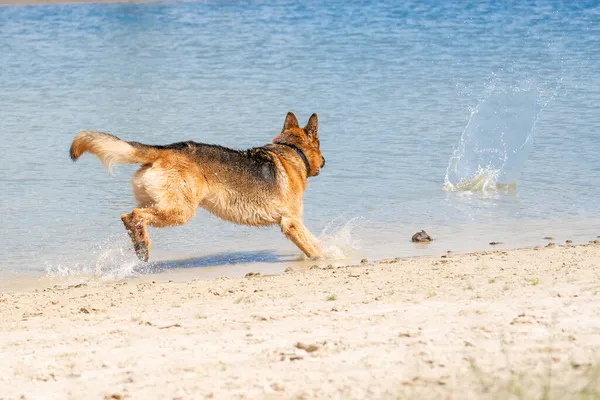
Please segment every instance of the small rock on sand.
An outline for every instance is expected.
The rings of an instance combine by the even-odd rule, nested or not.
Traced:
[[[310,353],[318,350],[320,348],[316,345],[312,344],[306,344],[299,342],[297,342],[295,347],[302,350],[307,351],[305,352]]]
[[[551,242],[549,243],[544,247],[552,248],[550,247],[555,247],[555,243],[553,242]]]
[[[414,242],[431,242],[433,239],[423,230],[421,231],[416,233],[412,236],[411,241]]]
[[[124,396],[120,394],[115,393],[113,394],[108,394],[104,396],[104,400],[119,400],[124,399]]]
[[[284,390],[283,386],[282,386],[277,383],[272,383],[270,386],[270,387],[273,391],[280,392],[284,391]]]

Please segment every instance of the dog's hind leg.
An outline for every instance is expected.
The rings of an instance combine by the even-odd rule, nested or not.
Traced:
[[[169,160],[163,160],[159,163],[142,166],[134,175],[132,181],[135,197],[138,203],[138,207],[128,214],[123,214],[121,218],[129,235],[132,240],[136,254],[143,262],[148,260],[151,248],[151,242],[146,226],[162,227],[183,225],[194,216],[197,208],[199,195],[204,188],[198,185],[195,173],[186,172],[184,167],[189,164],[185,157],[176,158],[173,157]]]
[[[294,219],[286,217],[283,217],[280,223],[281,229],[284,235],[294,243],[308,257],[313,259],[322,257],[318,241],[310,231],[308,230],[300,219]]]
[[[135,208],[131,213],[122,215],[121,218],[130,237],[133,243],[136,254],[141,261],[148,261],[151,248],[151,241],[147,229],[147,225],[155,227],[163,227],[183,225],[193,217],[195,213],[195,209],[191,206],[174,209],[162,209],[155,206],[144,208]]]
[[[145,220],[139,212],[140,209],[135,208],[130,214],[122,214],[121,219],[133,244],[135,252],[139,259],[146,262],[148,260],[151,248],[151,241],[147,231],[147,225]]]

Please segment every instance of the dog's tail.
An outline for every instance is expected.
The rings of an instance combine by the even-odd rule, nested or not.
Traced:
[[[130,142],[124,141],[115,136],[105,133],[93,131],[81,131],[75,137],[70,148],[70,157],[75,162],[83,153],[88,152],[97,156],[110,173],[112,174],[112,167],[117,164],[138,163],[146,164],[154,162],[160,155],[160,150],[154,147],[135,142]]]

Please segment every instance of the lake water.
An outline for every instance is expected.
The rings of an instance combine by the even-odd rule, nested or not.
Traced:
[[[542,236],[586,242],[600,234],[600,6],[595,2],[560,3],[532,2],[384,2],[373,4],[358,2],[204,2],[129,4],[83,4],[0,7],[0,277],[93,274],[114,277],[179,270],[196,277],[242,274],[249,271],[279,272],[288,266],[299,267],[300,252],[276,228],[260,229],[231,225],[202,211],[184,227],[151,230],[154,263],[137,263],[119,216],[135,206],[129,180],[136,166],[115,167],[116,177],[110,177],[96,158],[87,155],[74,165],[67,156],[71,140],[79,130],[100,130],[143,143],[164,144],[188,139],[243,149],[267,143],[280,131],[286,112],[292,110],[304,124],[311,113],[319,113],[321,145],[327,164],[320,176],[311,179],[305,198],[305,224],[322,237],[330,257],[351,261],[488,248],[489,241],[500,241],[507,247],[543,244]],[[411,244],[410,236],[423,228],[436,239],[428,246]]]

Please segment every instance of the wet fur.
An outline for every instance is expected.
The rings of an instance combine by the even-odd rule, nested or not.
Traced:
[[[71,158],[75,161],[85,152],[95,154],[110,172],[115,164],[136,163],[143,164],[132,178],[133,191],[138,205],[132,212],[121,216],[139,258],[147,262],[151,249],[151,243],[146,226],[162,227],[183,225],[195,215],[197,208],[201,207],[225,220],[239,224],[255,226],[279,225],[284,235],[294,242],[308,257],[316,258],[321,256],[318,241],[302,223],[303,205],[303,194],[307,184],[307,177],[317,176],[325,161],[321,153],[318,135],[318,116],[313,114],[304,128],[300,128],[294,114],[290,112],[287,116],[281,134],[273,139],[273,143],[243,151],[230,149],[225,147],[188,141],[165,145],[147,145],[136,142],[127,142],[109,134],[92,131],[82,131],[75,136],[70,151]],[[305,155],[308,166],[297,152],[294,147]]]

